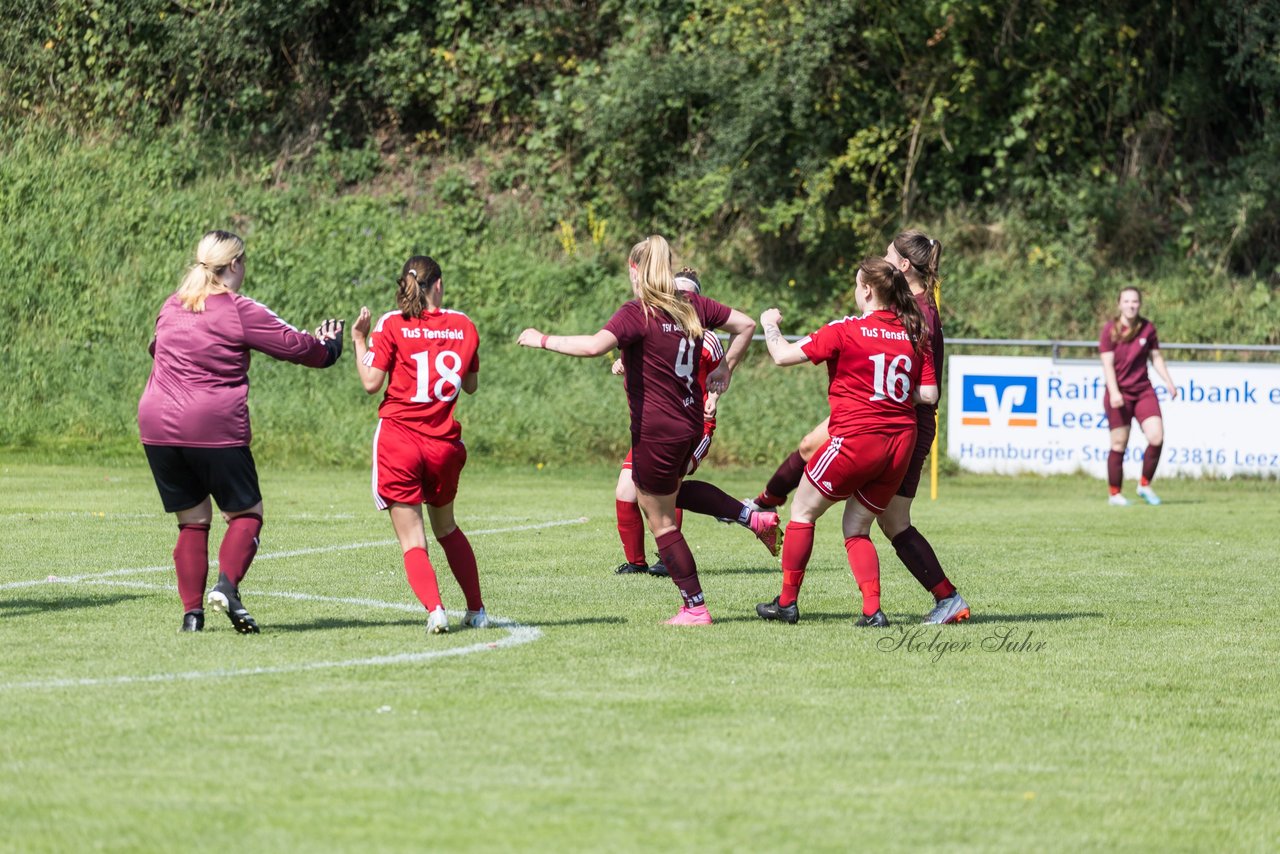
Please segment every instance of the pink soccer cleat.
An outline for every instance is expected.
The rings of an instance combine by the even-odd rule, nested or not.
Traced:
[[[681,607],[680,611],[673,617],[664,622],[668,625],[712,625],[712,619],[706,606],[700,605],[693,608]]]
[[[751,514],[749,524],[751,530],[775,558],[779,554],[781,538],[779,528],[779,517],[777,513],[772,511],[756,511]]]

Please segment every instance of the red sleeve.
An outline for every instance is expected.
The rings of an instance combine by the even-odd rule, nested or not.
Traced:
[[[620,307],[605,325],[603,329],[614,335],[620,346],[625,347],[643,338],[647,327],[643,311],[638,301],[632,300]]]
[[[817,330],[798,342],[802,350],[812,363],[817,364],[827,361],[837,356],[839,352],[840,337],[834,323],[823,327]]]
[[[480,341],[478,332],[472,323],[471,328],[476,344],[470,363],[465,373],[478,373],[480,368],[479,351],[479,345]]]
[[[920,386],[938,385],[932,352],[926,348],[922,354],[924,358],[920,378]]]
[[[394,334],[390,328],[384,328],[393,318],[397,316],[399,312],[390,312],[381,317],[374,326],[369,335],[369,348],[365,358],[365,364],[385,373],[389,373],[394,363]]]
[[[278,359],[313,367],[323,367],[328,360],[328,351],[324,344],[308,333],[300,331],[286,322],[265,306],[247,297],[238,297],[235,303],[244,334],[244,341],[247,346]]]

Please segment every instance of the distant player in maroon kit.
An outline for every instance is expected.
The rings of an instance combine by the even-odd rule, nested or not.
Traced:
[[[351,330],[358,372],[366,392],[375,394],[387,383],[373,442],[373,495],[376,508],[387,510],[402,550],[406,575],[412,589],[428,613],[427,632],[440,634],[450,629],[435,572],[427,551],[422,506],[425,502],[432,531],[468,604],[462,625],[477,628],[488,627],[473,549],[455,521],[453,505],[467,454],[461,439],[461,428],[453,414],[460,391],[474,394],[478,385],[478,333],[472,321],[462,312],[442,308],[443,286],[440,266],[428,256],[414,256],[405,262],[395,295],[399,309],[380,316],[370,335],[371,314],[364,306]]]
[[[1135,287],[1126,287],[1119,293],[1117,314],[1104,324],[1100,335],[1099,348],[1108,395],[1105,409],[1110,429],[1110,452],[1108,460],[1109,504],[1126,507],[1130,502],[1122,495],[1124,453],[1127,447],[1132,420],[1137,419],[1148,444],[1143,456],[1142,471],[1137,494],[1152,506],[1162,502],[1150,486],[1161,455],[1164,435],[1161,409],[1148,374],[1147,361],[1153,365],[1167,386],[1171,400],[1176,399],[1177,391],[1160,349],[1156,329],[1152,322],[1139,314],[1142,302],[1141,292]]]
[[[970,607],[947,576],[931,545],[911,523],[910,509],[918,488],[921,475],[936,433],[936,404],[916,406],[917,439],[909,467],[896,494],[885,511],[877,517],[878,526],[889,539],[902,563],[924,589],[934,596],[934,605],[924,618],[926,624],[951,624],[970,619]],[[929,345],[934,366],[941,387],[941,367],[944,363],[944,340],[942,326],[933,294],[939,278],[942,244],[919,231],[909,230],[898,234],[887,248],[885,258],[903,273],[929,330]],[[752,502],[753,506],[773,507],[781,504],[787,495],[799,485],[805,465],[829,437],[827,418],[805,437],[800,446],[777,470],[764,491]]]
[[[855,301],[862,316],[836,320],[796,343],[784,341],[778,325],[782,317],[777,309],[769,309],[760,318],[771,357],[778,366],[826,362],[829,374],[830,438],[809,462],[793,503],[782,555],[783,581],[781,594],[771,602],[756,606],[760,618],[796,623],[799,618],[797,600],[813,545],[814,524],[834,503],[845,502],[843,526],[849,563],[864,600],[857,626],[888,626],[888,621],[880,607],[879,565],[876,550],[869,538],[871,521],[887,509],[909,466],[916,442],[916,403],[936,404],[938,393],[925,320],[902,273],[882,257],[863,260],[856,278]]]
[[[265,306],[239,293],[245,276],[245,245],[239,237],[224,230],[205,233],[196,249],[196,262],[159,312],[150,349],[154,364],[138,406],[139,435],[166,513],[175,513],[179,530],[174,556],[178,590],[184,609],[181,632],[201,632],[205,623],[202,605],[209,568],[208,543],[214,501],[228,524],[219,552],[219,580],[207,595],[210,608],[227,613],[236,631],[256,634],[260,629],[239,598],[239,587],[257,551],[263,520],[263,506],[256,468],[250,448],[251,434],[247,404],[250,355],[255,349],[275,358],[317,368],[332,366],[342,351],[342,323],[327,319],[313,335],[295,329]]]
[[[625,561],[615,569],[615,574],[629,574],[644,573],[660,577],[669,576],[665,566],[660,560],[651,566],[647,563],[644,548],[644,524],[632,475],[632,454],[629,450],[621,469],[615,491],[615,506],[618,532],[623,546]],[[708,453],[716,427],[716,417],[719,395],[706,390],[706,377],[718,367],[724,356],[724,349],[714,331],[706,330],[704,334],[701,358],[699,362],[699,385],[704,389],[703,424],[703,439],[695,450],[687,474],[692,475]],[[674,275],[676,290],[701,294],[701,285],[697,272],[689,268],[684,268]],[[621,376],[625,371],[622,359],[618,359],[613,365],[613,372]],[[678,527],[681,513],[677,512]]]
[[[550,336],[530,327],[520,334],[518,344],[583,357],[600,356],[617,347],[622,350],[631,420],[633,475],[640,505],[657,544],[659,554],[684,601],[677,615],[666,622],[673,625],[707,625],[711,623],[693,556],[676,522],[677,497],[683,498],[682,483],[694,453],[703,436],[703,391],[698,381],[704,331],[723,327],[732,336],[723,361],[707,378],[707,390],[720,394],[728,387],[733,370],[742,359],[756,324],[745,314],[697,294],[680,293],[675,289],[671,249],[664,238],[655,234],[634,246],[629,257],[630,280],[635,299],[624,304],[600,331],[592,335]],[[750,527],[768,545],[776,542],[777,514],[753,514],[708,483],[687,482],[697,500],[714,493],[743,513],[737,520]],[[684,508],[707,513],[706,507],[683,504]]]

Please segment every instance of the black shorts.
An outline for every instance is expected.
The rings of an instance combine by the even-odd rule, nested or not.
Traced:
[[[218,447],[211,448],[174,446],[143,445],[165,512],[172,513],[196,507],[211,495],[222,512],[236,513],[250,509],[262,500],[254,459],[248,446]]]

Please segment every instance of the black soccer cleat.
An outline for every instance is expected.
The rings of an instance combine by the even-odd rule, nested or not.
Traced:
[[[657,577],[670,578],[670,572],[662,561],[659,561],[647,568],[648,574]]]
[[[860,627],[886,627],[890,625],[889,621],[882,610],[878,610],[870,615],[861,615],[855,622],[855,626]]]
[[[214,612],[226,612],[236,632],[244,634],[259,633],[260,629],[251,615],[247,612],[239,598],[237,588],[227,579],[226,575],[220,573],[218,582],[207,596],[207,604]]]
[[[195,632],[199,632],[203,630],[204,624],[204,611],[201,609],[195,609],[185,613],[183,617],[180,633]]]
[[[790,624],[798,623],[799,616],[797,601],[788,606],[780,606],[780,597],[775,597],[774,601],[767,603],[759,603],[756,607],[756,611],[759,617],[766,620],[780,621]]]
[[[629,562],[624,562],[615,569],[615,574],[646,574],[650,572],[650,567],[646,564],[642,563],[638,564]]]

